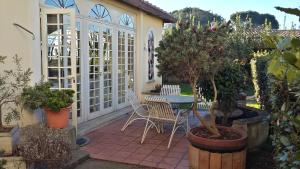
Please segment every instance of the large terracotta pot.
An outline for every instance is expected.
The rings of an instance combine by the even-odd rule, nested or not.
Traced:
[[[68,125],[69,113],[71,109],[71,106],[68,107],[64,108],[63,108],[58,112],[53,111],[52,109],[46,108],[44,109],[45,111],[46,116],[47,120],[47,126],[51,128],[58,128],[56,129],[66,128]]]
[[[193,128],[188,134],[188,140],[190,141],[189,150],[189,167],[195,169],[245,169],[246,165],[246,152],[247,136],[246,132],[233,128],[219,126],[218,128],[222,128],[222,130],[236,133],[240,135],[241,137],[237,139],[231,140],[220,140],[209,138],[200,137],[193,134],[194,131],[200,128]],[[204,128],[203,126],[199,129]]]
[[[193,146],[198,147],[202,149],[215,151],[222,152],[228,152],[240,150],[245,148],[247,143],[247,134],[237,129],[229,127],[219,126],[217,127],[227,131],[237,133],[242,136],[238,139],[234,140],[223,140],[217,139],[207,138],[196,136],[193,133],[193,131],[197,130],[198,128],[193,128],[189,131],[188,135],[188,139]],[[202,128],[206,128],[203,126],[200,127],[200,129]]]

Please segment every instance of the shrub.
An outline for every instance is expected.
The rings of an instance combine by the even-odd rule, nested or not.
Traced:
[[[271,108],[270,97],[269,78],[267,70],[267,65],[268,61],[267,52],[257,52],[254,56],[254,57],[251,61],[251,68],[253,85],[254,85],[256,101],[261,104],[261,108],[266,110],[270,110]]]
[[[216,85],[218,89],[218,97],[219,109],[223,112],[225,117],[223,122],[226,123],[226,119],[230,114],[236,107],[236,100],[238,99],[239,93],[243,88],[244,86],[245,74],[244,69],[242,69],[240,64],[236,63],[229,63],[224,65],[224,69],[221,72],[217,73],[215,77]],[[200,93],[208,100],[212,100],[213,96],[213,89],[208,80],[204,80],[199,82],[199,87],[201,88]]]
[[[35,168],[62,168],[71,158],[71,145],[70,141],[67,136],[67,131],[59,129],[48,128],[42,125],[32,125],[21,129],[20,136],[20,142],[17,148],[17,153],[24,158],[25,161],[30,165],[34,165]]]
[[[20,58],[16,55],[12,58],[15,65],[16,65],[16,69],[5,70],[2,72],[0,72],[0,127],[2,127],[2,115],[4,106],[8,111],[9,111],[5,118],[5,122],[8,123],[12,121],[13,120],[18,120],[20,117],[20,112],[17,106],[21,106],[20,101],[20,95],[23,89],[23,88],[27,87],[30,80],[30,77],[32,73],[30,69],[23,70],[21,66],[21,58]],[[5,62],[6,57],[2,56],[0,56],[0,65],[5,64],[4,60]]]

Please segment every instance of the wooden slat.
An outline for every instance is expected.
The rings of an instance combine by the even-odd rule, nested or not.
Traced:
[[[232,162],[233,162],[232,158],[232,154],[230,153],[225,153],[223,154],[222,155],[222,169],[232,169]]]
[[[198,149],[193,147],[190,143],[189,145],[189,156],[190,168],[194,169],[198,169],[199,161],[199,156]]]
[[[222,155],[219,153],[210,153],[210,169],[222,169],[222,162],[221,158],[222,160]]]
[[[243,150],[242,163],[242,168],[245,169],[246,167],[246,160],[247,154],[247,150],[245,150],[247,149]]]
[[[243,151],[239,152],[232,153],[232,157],[233,163],[232,169],[242,169],[242,158],[244,154],[243,155]]]
[[[209,169],[210,165],[209,167],[210,163],[210,153],[208,151],[200,150],[199,148],[199,169]]]

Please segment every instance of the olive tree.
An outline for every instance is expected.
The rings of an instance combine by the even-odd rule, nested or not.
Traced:
[[[193,112],[202,124],[215,136],[220,136],[220,134],[215,123],[215,110],[218,109],[218,104],[217,100],[218,94],[217,88],[215,82],[215,76],[223,67],[224,63],[230,60],[227,50],[227,37],[229,29],[228,28],[228,23],[219,24],[215,23],[212,23],[208,26],[195,25],[192,18],[189,22],[178,22],[176,26],[165,34],[163,39],[160,43],[158,48],[156,49],[158,62],[159,75],[166,74],[172,74],[181,79],[189,82],[193,90],[194,100]],[[205,79],[210,81],[214,92],[213,103],[209,111],[211,117],[209,122],[203,119],[197,109],[198,96],[197,87],[199,81]]]

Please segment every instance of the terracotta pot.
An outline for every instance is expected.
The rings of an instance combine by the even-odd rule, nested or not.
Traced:
[[[58,128],[58,129],[62,128],[66,128],[68,125],[69,115],[70,109],[71,111],[71,106],[65,108],[63,108],[58,112],[56,112],[49,108],[44,108],[47,120],[47,126],[51,128]]]
[[[234,128],[221,126],[218,126],[218,128],[222,128],[224,130],[228,130],[226,131],[238,133],[241,137],[239,139],[231,140],[223,140],[210,138],[206,138],[197,136],[192,133],[194,131],[199,129],[197,128],[193,128],[189,131],[188,135],[188,139],[192,145],[198,148],[205,150],[219,152],[232,152],[241,150],[245,148],[247,144],[247,134],[244,132]],[[201,128],[203,129],[206,127],[202,126],[201,125],[200,130]]]

